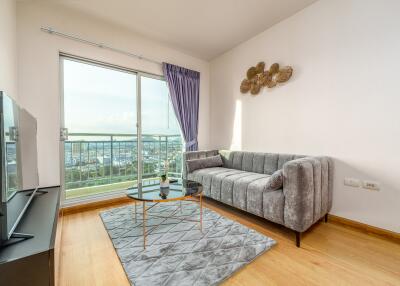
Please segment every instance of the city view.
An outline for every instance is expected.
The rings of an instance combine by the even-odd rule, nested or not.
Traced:
[[[85,195],[102,193],[119,189],[124,189],[136,186],[138,177],[137,159],[137,136],[128,134],[124,135],[120,134],[115,135],[111,134],[93,134],[75,133],[69,135],[69,140],[65,142],[65,184],[67,192],[67,198],[76,197]],[[157,184],[161,175],[166,174],[171,178],[180,178],[182,167],[182,141],[180,135],[155,135],[147,134],[142,136],[142,175],[143,185]]]

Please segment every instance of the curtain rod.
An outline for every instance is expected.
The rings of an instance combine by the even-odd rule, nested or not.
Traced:
[[[73,40],[79,42],[89,45],[109,50],[129,56],[160,65],[162,65],[162,63],[152,59],[144,57],[141,55],[139,55],[115,48],[106,45],[102,43],[98,43],[87,40],[74,35],[64,33],[57,31],[50,27],[41,27],[40,29],[41,31],[46,32],[52,35],[55,35]]]

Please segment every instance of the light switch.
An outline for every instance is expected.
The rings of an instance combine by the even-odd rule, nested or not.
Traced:
[[[344,185],[358,188],[361,187],[361,181],[359,179],[353,178],[345,178],[344,181]]]

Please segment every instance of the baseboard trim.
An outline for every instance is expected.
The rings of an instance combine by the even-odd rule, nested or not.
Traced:
[[[352,220],[338,216],[330,214],[328,215],[330,223],[331,222],[336,223],[354,228],[365,233],[378,235],[393,240],[400,241],[400,233],[398,233],[388,230],[380,228],[363,223]]]
[[[125,203],[132,202],[132,199],[129,198],[125,196],[123,197],[112,198],[102,200],[85,203],[73,205],[71,206],[66,206],[62,208],[62,212],[63,216],[70,214],[72,214],[86,211],[100,208],[107,207],[115,205],[119,205]]]

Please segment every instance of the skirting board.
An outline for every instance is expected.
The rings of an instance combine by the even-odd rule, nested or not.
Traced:
[[[388,230],[383,229],[359,222],[348,219],[338,216],[329,214],[328,216],[329,218],[329,222],[337,223],[343,225],[351,227],[368,234],[374,234],[379,235],[392,240],[400,241],[400,233],[398,233]]]
[[[119,205],[125,203],[132,202],[133,200],[125,196],[126,197],[120,197],[116,198],[108,199],[92,202],[79,204],[71,206],[63,207],[62,210],[62,215],[65,216],[65,215],[77,213],[100,208],[105,207],[107,207],[115,205]]]

